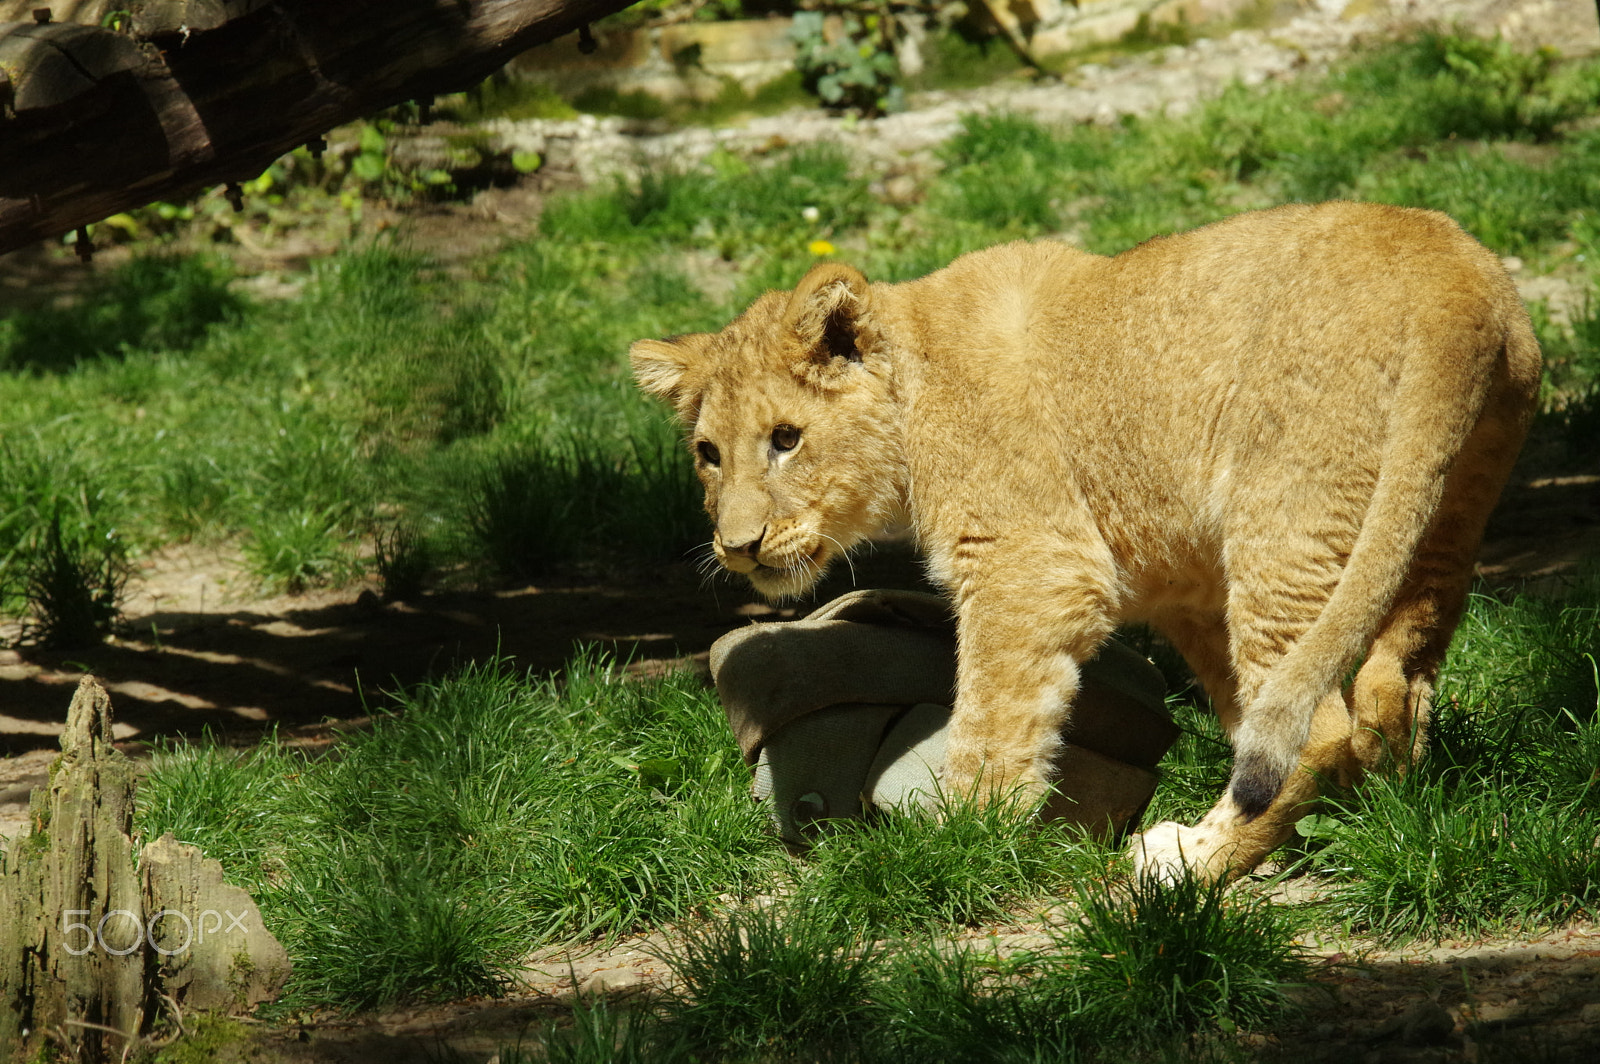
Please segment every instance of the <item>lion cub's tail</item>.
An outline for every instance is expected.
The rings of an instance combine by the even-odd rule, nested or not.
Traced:
[[[1369,647],[1392,606],[1439,505],[1450,466],[1479,421],[1495,379],[1509,354],[1514,364],[1525,345],[1537,345],[1529,329],[1497,302],[1480,299],[1475,307],[1457,308],[1454,326],[1440,329],[1433,336],[1456,338],[1456,347],[1432,343],[1406,357],[1397,388],[1377,482],[1353,548],[1336,587],[1315,621],[1269,672],[1254,699],[1244,707],[1234,739],[1235,758],[1229,793],[1248,820],[1267,810],[1298,765],[1318,702],[1341,686],[1351,666]]]

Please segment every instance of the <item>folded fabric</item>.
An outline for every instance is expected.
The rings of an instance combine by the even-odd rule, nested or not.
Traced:
[[[841,596],[799,621],[756,624],[724,635],[711,649],[711,670],[736,741],[755,771],[754,794],[769,804],[778,833],[791,844],[804,845],[822,820],[860,817],[872,810],[930,805],[938,800],[955,678],[955,625],[945,601],[935,596],[903,591],[864,590]],[[1179,734],[1164,707],[1164,678],[1147,659],[1114,640],[1082,667],[1080,687],[1056,762],[1057,786],[1039,815],[1071,821],[1101,836],[1118,836],[1135,823],[1156,787],[1155,765]]]

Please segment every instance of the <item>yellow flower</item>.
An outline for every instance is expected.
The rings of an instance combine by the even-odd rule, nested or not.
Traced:
[[[835,254],[836,248],[828,240],[813,240],[808,246],[808,249],[813,256],[825,256]]]

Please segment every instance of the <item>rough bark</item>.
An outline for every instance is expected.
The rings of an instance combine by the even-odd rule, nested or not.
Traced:
[[[395,104],[470,87],[527,47],[563,36],[596,19],[627,7],[633,0],[137,0],[70,2],[0,0],[0,254],[157,199],[176,199],[204,186],[249,180],[280,156],[340,124]],[[48,24],[36,23],[33,11],[50,11]]]
[[[49,1039],[76,1061],[114,1060],[160,1021],[200,1009],[242,1009],[275,995],[289,975],[288,955],[261,923],[258,910],[246,891],[223,883],[220,865],[168,836],[146,845],[136,868],[131,835],[135,785],[131,763],[111,745],[111,703],[102,686],[86,677],[74,697],[48,789],[35,790],[31,804],[33,830],[0,850],[0,1051],[20,1056]]]

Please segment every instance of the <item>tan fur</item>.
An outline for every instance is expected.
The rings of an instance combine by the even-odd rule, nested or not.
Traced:
[[[770,597],[803,593],[838,555],[892,522],[909,520],[932,574],[952,594],[961,648],[946,786],[1045,787],[1054,743],[1084,660],[1122,622],[1145,621],[1172,639],[1205,685],[1236,749],[1230,791],[1196,828],[1159,824],[1135,842],[1135,857],[1157,875],[1187,866],[1218,877],[1253,868],[1316,799],[1319,779],[1350,782],[1388,758],[1409,761],[1426,725],[1432,682],[1461,610],[1483,527],[1523,439],[1541,369],[1523,304],[1494,256],[1439,213],[1334,202],[1252,213],[1103,258],[1055,242],[1015,243],[970,254],[916,282],[877,285],[837,263],[815,267],[792,293],[768,292],[722,332],[634,344],[631,357],[640,386],[673,402],[690,431],[720,560]],[[1347,691],[1340,684],[1363,653],[1366,659]]]

